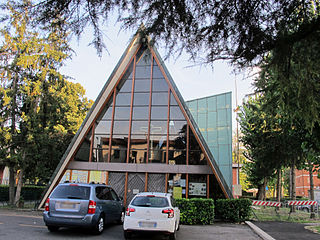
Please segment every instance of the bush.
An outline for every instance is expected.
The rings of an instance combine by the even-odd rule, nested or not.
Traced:
[[[214,219],[214,200],[212,199],[200,199],[196,198],[198,199],[175,199],[177,207],[180,209],[180,223],[189,225],[200,224],[204,225],[207,224],[212,224]]]
[[[219,199],[216,201],[215,208],[215,213],[217,218],[223,220],[223,221],[234,222],[241,222],[245,221],[249,219],[252,213],[252,211],[251,207],[252,203],[251,200],[247,199]]]
[[[39,200],[43,191],[44,191],[46,187],[45,186],[41,186],[25,185],[27,186],[23,186],[21,192],[21,197],[26,201],[35,200]],[[5,185],[1,185],[0,188],[0,201],[9,201],[9,186]]]

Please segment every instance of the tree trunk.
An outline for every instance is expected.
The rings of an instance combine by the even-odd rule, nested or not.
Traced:
[[[16,192],[15,199],[15,203],[16,207],[19,207],[21,194],[21,191],[23,183],[23,176],[24,172],[22,168],[19,172],[18,177],[18,182]]]
[[[277,202],[281,202],[281,195],[282,183],[281,178],[282,180],[282,171],[280,167],[277,171],[277,190],[276,190],[277,192],[276,196],[277,198]],[[281,208],[277,207],[278,210]]]
[[[13,161],[13,159],[15,155],[15,150],[13,146],[13,141],[16,131],[16,125],[15,127],[16,119],[16,104],[17,82],[17,76],[14,76],[12,84],[13,96],[11,104],[11,124],[10,128],[11,138],[10,155],[9,174],[9,205],[13,206],[14,205],[14,201],[15,181],[15,164]]]
[[[15,170],[13,164],[10,164],[9,169],[9,205],[12,206],[14,205],[15,186]]]
[[[264,180],[263,184],[260,184],[258,187],[258,200],[265,200],[266,198],[266,188],[267,180],[265,177]]]
[[[291,192],[292,190],[292,196],[291,200],[296,200],[296,177],[295,168],[296,162],[296,158],[294,158],[292,162],[291,169],[292,187]],[[295,212],[295,206],[291,206],[291,211],[289,212]]]
[[[313,172],[313,166],[311,161],[309,157],[308,159],[308,165],[310,181],[310,197],[309,195],[310,200],[314,200],[314,189]],[[315,210],[313,205],[311,205],[311,211],[310,218],[313,219],[315,218]]]

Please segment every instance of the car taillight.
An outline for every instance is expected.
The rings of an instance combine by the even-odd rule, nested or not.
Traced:
[[[167,214],[168,214],[168,218],[173,218],[174,216],[174,210],[172,209],[165,209],[161,212]]]
[[[49,206],[50,200],[48,197],[45,203],[45,211],[49,211]]]
[[[96,209],[96,202],[91,200],[89,201],[88,210],[88,214],[94,214]]]
[[[126,211],[126,216],[130,216],[130,214],[131,212],[135,212],[135,209],[130,207],[128,207]]]

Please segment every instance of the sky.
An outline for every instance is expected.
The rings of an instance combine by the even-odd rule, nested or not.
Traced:
[[[120,31],[120,24],[110,25],[104,31],[105,38],[104,40],[107,50],[103,52],[100,59],[95,48],[89,44],[92,39],[90,28],[86,30],[79,41],[74,38],[72,41],[71,46],[75,53],[70,61],[69,59],[62,69],[62,73],[73,78],[73,82],[81,84],[86,90],[86,97],[90,99],[95,100],[99,94],[125,50],[131,39],[135,31]],[[173,56],[164,61],[168,70],[185,101],[217,94],[228,92],[232,91],[232,108],[236,109],[236,104],[235,81],[237,84],[237,93],[238,105],[240,105],[245,95],[253,92],[252,79],[248,78],[248,74],[242,73],[237,75],[233,73],[233,69],[225,62],[220,61],[213,64],[214,66],[198,65],[188,60],[189,56],[184,53],[180,56]],[[164,47],[159,46],[157,49],[163,59],[166,52]],[[235,115],[233,112],[233,130],[236,126]]]

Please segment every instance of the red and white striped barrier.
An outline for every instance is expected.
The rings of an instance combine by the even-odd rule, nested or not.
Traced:
[[[308,201],[309,200],[305,201],[298,201],[294,200],[292,201],[288,201],[288,205],[290,206],[294,206],[309,205],[317,205],[317,201],[310,201],[312,200]]]
[[[253,200],[252,205],[255,206],[268,206],[277,207],[281,207],[281,202],[265,201],[257,200]]]

